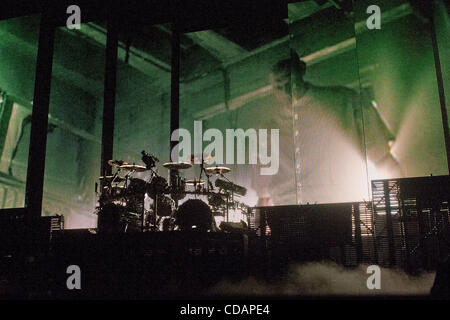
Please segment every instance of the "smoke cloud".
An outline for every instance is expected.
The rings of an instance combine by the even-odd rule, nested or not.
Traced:
[[[368,289],[366,284],[367,280],[371,274],[366,273],[368,265],[362,265],[356,268],[350,269],[331,263],[308,263],[292,267],[290,271],[283,281],[274,283],[270,283],[251,277],[239,282],[221,281],[212,289],[210,293],[220,295],[270,296],[291,295],[320,296],[359,296],[382,295],[428,295],[434,282],[435,273],[425,273],[418,276],[411,276],[402,271],[393,269],[381,268],[381,289],[376,289],[372,290]]]

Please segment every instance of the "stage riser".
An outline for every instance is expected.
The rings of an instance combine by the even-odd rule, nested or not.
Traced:
[[[188,232],[129,233],[110,235],[91,234],[87,231],[65,231],[54,235],[52,252],[54,257],[55,290],[61,297],[104,297],[105,295],[113,297],[126,297],[130,296],[149,297],[187,292],[205,290],[221,280],[226,279],[239,279],[247,276],[247,251],[246,240],[242,234],[206,233]],[[70,264],[79,266],[82,274],[82,290],[68,290],[66,286],[67,268]]]

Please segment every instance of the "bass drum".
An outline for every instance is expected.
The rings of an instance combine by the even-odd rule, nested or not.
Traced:
[[[177,211],[176,216],[176,223],[181,231],[191,231],[193,230],[206,232],[209,231],[216,231],[216,227],[214,218],[210,208],[206,203],[201,200],[197,199],[190,199],[180,205]]]

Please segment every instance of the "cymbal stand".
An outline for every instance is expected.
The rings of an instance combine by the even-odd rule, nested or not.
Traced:
[[[230,196],[230,192],[226,192],[227,195],[226,200],[226,222],[229,222],[229,210]],[[234,202],[234,192],[235,191],[231,190],[231,202]],[[230,182],[232,182],[222,174],[220,174],[220,178],[221,177],[227,181]]]
[[[209,193],[210,189],[210,187],[212,191],[214,188],[212,185],[211,181],[210,183],[210,176],[206,171],[204,165],[204,156],[202,152],[202,159],[200,169],[199,181],[201,181],[202,175],[204,173],[207,179],[207,183],[206,192]]]
[[[110,184],[111,188],[114,182],[117,177],[120,170],[120,167],[113,176],[113,179],[112,179]]]
[[[135,172],[133,171],[131,171],[127,173],[124,178],[125,178],[125,184],[124,186],[126,190],[128,187],[129,178],[132,174],[133,173]]]

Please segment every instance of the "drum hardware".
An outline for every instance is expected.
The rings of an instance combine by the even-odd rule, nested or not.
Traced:
[[[164,194],[171,194],[172,198],[181,198],[181,191],[174,188],[169,188],[167,181],[164,177],[160,176],[153,172],[154,173],[150,181],[146,186],[146,192],[149,197],[153,199],[152,211],[151,220],[151,224],[158,230],[158,222],[161,217],[171,217],[174,210],[174,201]]]
[[[118,177],[118,172],[121,170],[119,169],[118,170],[114,175],[110,176],[101,176],[99,177],[100,187],[102,191],[105,187],[107,187],[111,188],[114,183],[119,183],[125,181],[125,179],[119,176]],[[118,160],[109,160],[108,163],[114,167],[119,168],[116,164],[119,162]],[[96,184],[95,189],[97,195],[97,191],[98,185]],[[119,161],[122,163],[124,161]]]
[[[206,183],[206,181],[204,180],[194,179],[190,179],[185,181],[186,186],[193,186],[195,191],[197,192],[201,192],[204,190],[204,186]]]
[[[218,175],[224,179],[223,182],[228,183],[227,186],[233,185],[233,184],[229,179],[224,176],[224,174],[230,172],[230,169],[226,167],[221,167],[215,166],[217,167],[210,167],[205,169],[210,172],[212,174]],[[226,209],[226,222],[229,222],[229,213],[230,205],[234,200],[234,192],[232,187],[231,190],[228,190],[220,188],[218,192],[224,191],[222,194],[224,195],[226,199],[225,203]],[[221,185],[220,182],[219,185]],[[217,187],[217,182],[216,185]]]
[[[226,205],[226,201],[223,198],[221,194],[217,193],[212,193],[208,195],[208,203],[214,208],[218,208],[222,207]]]
[[[209,174],[214,174],[218,175],[223,176],[223,174],[229,173],[231,170],[230,168],[226,167],[215,166],[213,167],[209,167],[205,168],[205,171]]]
[[[183,170],[191,168],[192,164],[185,162],[169,162],[163,164],[164,167],[169,169],[169,183],[170,183],[169,187],[171,196],[174,201],[175,199],[175,206],[178,207],[178,201],[185,197],[185,183],[183,178],[179,174],[178,170]]]
[[[172,200],[165,195],[165,193],[168,193],[168,186],[166,180],[162,176],[154,175],[149,183],[147,183],[147,195],[153,199],[152,209],[152,213],[150,217],[150,223],[153,227],[154,230],[158,230],[158,217],[165,216],[172,216],[173,209]]]
[[[126,165],[121,165],[119,168],[123,170],[134,172],[143,172],[149,170],[144,166],[132,164],[128,164]]]
[[[125,192],[128,190],[123,186],[114,186],[110,188],[110,196],[113,198],[121,198],[125,197]]]
[[[193,179],[189,179],[191,180],[186,180],[185,184],[188,185],[195,185],[193,186],[199,185],[203,185],[207,182],[205,180]]]
[[[144,195],[147,191],[147,183],[145,180],[137,178],[130,178],[129,181],[129,183],[126,189],[127,189],[127,193],[131,196],[138,195]]]
[[[116,173],[111,176],[103,176],[99,177],[100,185],[99,206],[98,210],[99,218],[99,229],[103,229],[102,224],[111,224],[111,228],[118,230],[117,216],[120,215],[120,232],[143,230],[145,226],[145,217],[144,200],[146,189],[146,182],[141,179],[133,178],[132,175],[136,172],[144,172],[148,168],[119,160],[109,160],[108,164],[117,169]],[[123,177],[119,177],[119,172],[123,170],[127,174]],[[115,219],[117,221],[110,221]],[[106,216],[110,215],[110,218]],[[115,223],[116,227],[113,226]]]
[[[185,170],[192,167],[192,163],[182,162],[167,162],[162,165],[169,169],[171,178],[169,182],[155,171],[158,158],[142,150],[142,161],[146,166],[133,164],[120,160],[111,160],[107,163],[118,170],[114,175],[99,177],[100,185],[99,204],[98,211],[100,224],[99,231],[110,230],[117,232],[142,231],[162,231],[183,230],[216,231],[214,216],[222,216],[229,220],[229,209],[242,209],[246,206],[234,200],[234,195],[245,195],[246,189],[232,182],[223,175],[230,172],[230,168],[217,166],[205,167],[204,163],[209,163],[214,158],[210,155],[195,155],[190,158],[191,162],[196,164],[200,161],[200,177],[187,180],[181,177],[178,170]],[[207,196],[207,203],[199,199],[190,199],[178,207],[178,201],[184,198],[188,194]],[[133,177],[134,173],[150,171],[150,178],[146,180]],[[145,209],[144,200],[146,195],[153,200],[150,209]],[[214,191],[214,187],[211,181],[212,174],[221,177],[216,179],[215,185],[218,191]],[[193,190],[186,190],[187,186],[194,186]],[[121,171],[127,174],[123,176],[118,176]],[[108,228],[108,221],[112,222]]]
[[[207,180],[206,181],[206,191],[209,192],[209,191],[214,189],[211,182],[210,181],[210,175],[205,169],[205,168],[204,164],[209,162],[215,158],[211,155],[210,154],[205,156],[202,152],[201,157],[200,168],[200,172],[198,180],[201,181],[202,181],[202,176],[204,172],[205,175]],[[194,155],[193,157],[190,158],[193,160],[197,160]]]
[[[230,181],[223,180],[218,178],[215,182],[215,186],[219,188],[220,189],[227,191],[231,191],[236,194],[241,196],[245,196],[247,191],[247,189],[243,187],[233,183]]]
[[[101,181],[109,182],[114,183],[119,183],[125,181],[125,177],[124,179],[116,174],[112,176],[100,176],[99,179]]]
[[[153,209],[149,215],[150,225],[150,230],[154,231],[157,230],[157,216],[171,216],[172,212],[172,207],[169,199],[164,194],[168,192],[168,185],[166,179],[160,176],[155,172],[153,168],[156,167],[156,162],[159,162],[159,159],[155,156],[148,153],[143,149],[141,152],[142,157],[141,159],[144,163],[146,165],[146,169],[151,171],[151,176],[150,180],[146,185],[146,189],[145,191],[148,196],[153,199]]]
[[[150,181],[147,185],[147,195],[153,199],[158,195],[161,195],[165,193],[168,193],[168,186],[167,181],[164,177],[157,175],[153,175],[153,176]]]
[[[176,207],[178,207],[178,203],[177,202],[182,199],[186,196],[186,188],[185,179],[180,176],[178,172],[179,171],[176,171],[173,177],[172,182],[173,184],[169,186],[169,192],[171,196],[171,198],[175,201]]]

